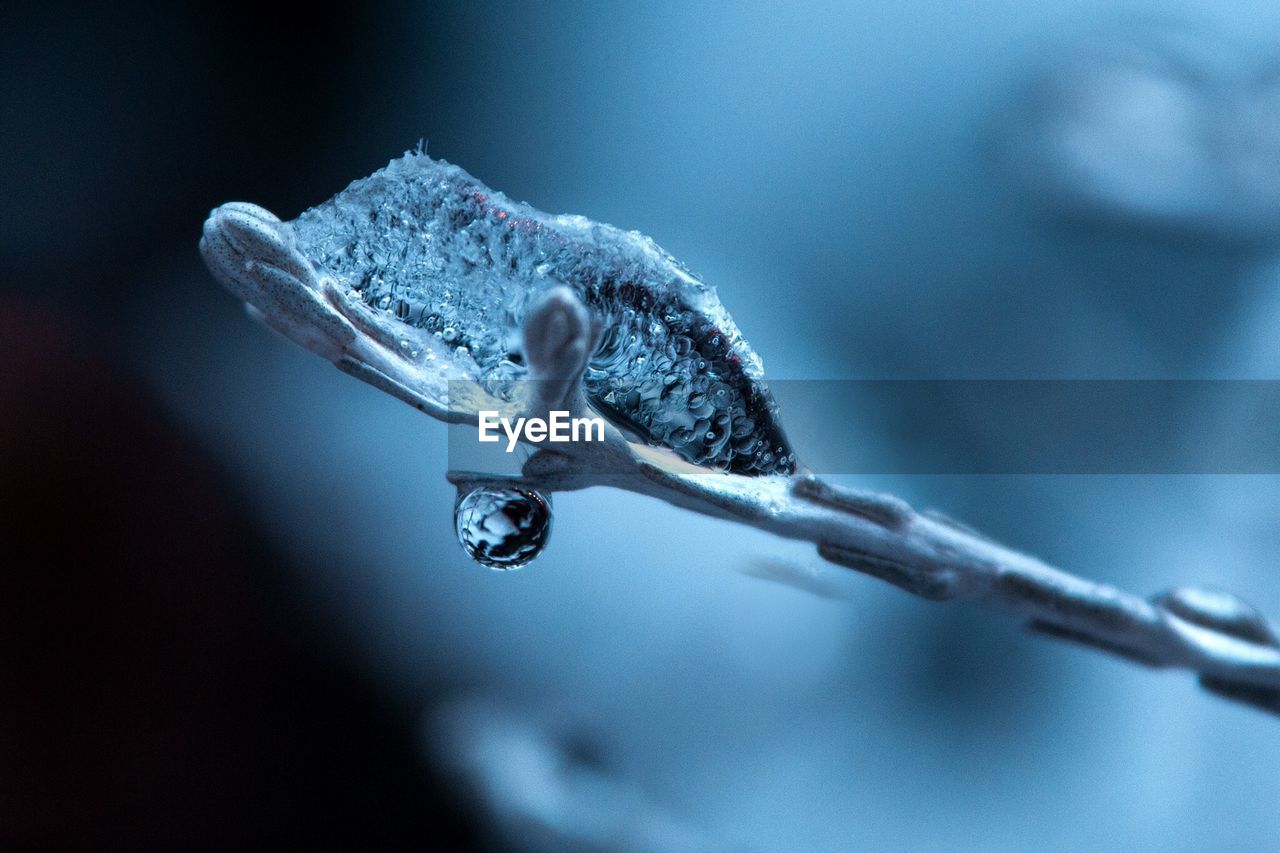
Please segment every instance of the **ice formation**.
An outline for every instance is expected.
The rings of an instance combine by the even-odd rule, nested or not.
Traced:
[[[548,215],[489,189],[458,167],[411,151],[292,221],[298,248],[322,275],[335,279],[345,293],[403,332],[403,354],[479,380],[490,394],[510,396],[514,383],[527,375],[520,338],[524,315],[540,293],[559,283],[573,288],[599,322],[603,332],[583,378],[589,404],[629,435],[648,444],[668,448],[696,465],[746,475],[791,474],[797,463],[776,419],[776,406],[762,380],[761,364],[711,289],[647,237],[573,215]]]

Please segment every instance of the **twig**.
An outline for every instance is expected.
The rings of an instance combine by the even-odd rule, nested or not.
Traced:
[[[1045,635],[1064,638],[1150,666],[1180,668],[1196,672],[1203,687],[1215,693],[1280,715],[1280,640],[1274,627],[1249,605],[1227,593],[1201,588],[1180,588],[1146,599],[1062,572],[936,514],[918,512],[896,497],[834,486],[804,472],[794,476],[749,477],[709,472],[674,458],[672,454],[630,443],[614,428],[602,443],[571,443],[533,453],[518,478],[452,470],[447,478],[462,490],[484,485],[517,486],[549,492],[608,486],[644,494],[699,513],[742,523],[788,538],[814,542],[825,560],[873,576],[931,601],[972,601],[1008,612]],[[474,415],[439,403],[439,377],[399,352],[393,336],[369,310],[318,276],[294,246],[287,225],[260,208],[239,203],[218,208],[209,218],[201,245],[209,266],[257,318],[351,374],[441,420],[474,423]],[[580,381],[597,333],[584,306],[568,287],[551,290],[526,319],[524,348],[535,390],[526,403],[531,414],[559,408],[577,416],[588,411]]]

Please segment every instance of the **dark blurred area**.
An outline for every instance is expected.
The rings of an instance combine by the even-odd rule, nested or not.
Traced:
[[[920,602],[866,579],[824,572],[811,549],[611,491],[556,496],[556,537],[533,567],[503,577],[470,564],[453,539],[443,429],[252,324],[200,265],[195,243],[209,209],[248,199],[290,218],[419,143],[517,199],[643,231],[712,283],[775,379],[1280,379],[1280,90],[1275,72],[1280,9],[1269,3],[860,3],[697,4],[407,3],[277,12],[247,3],[136,4],[46,4],[5,11],[0,27],[0,725],[0,848],[241,849],[756,850],[1274,849],[1280,834],[1275,721],[1200,695],[1190,682],[1030,639],[990,614]],[[1184,582],[1218,584],[1280,614],[1280,477],[897,476],[857,481],[942,510],[1068,569],[1146,594]],[[859,400],[844,399],[791,428],[808,443],[860,441]],[[779,566],[818,578],[821,597],[759,580]],[[1240,412],[1196,412],[1197,437],[1230,436]]]
[[[0,397],[6,402],[0,420],[0,497],[5,701],[0,708],[4,746],[0,810],[8,849],[93,849],[105,843],[124,849],[236,849],[267,840],[314,849],[387,848],[406,838],[439,839],[464,847],[470,831],[434,778],[412,757],[413,718],[378,701],[376,687],[335,654],[299,590],[285,581],[284,558],[267,539],[221,471],[143,390],[102,359],[81,359],[60,345],[69,331],[90,347],[100,338],[83,320],[7,302],[0,318]]]
[[[303,198],[296,171],[277,164],[305,162],[359,89],[363,54],[375,50],[371,22],[357,13],[273,16],[259,4],[123,4],[106,7],[49,5],[7,10],[0,38],[0,235],[0,539],[3,699],[0,703],[0,845],[7,849],[231,850],[260,846],[318,849],[472,848],[474,823],[417,754],[417,708],[395,703],[333,643],[309,595],[223,468],[130,372],[122,330],[140,301],[138,270],[160,245],[190,245],[206,210],[229,192],[263,192],[286,201]]]

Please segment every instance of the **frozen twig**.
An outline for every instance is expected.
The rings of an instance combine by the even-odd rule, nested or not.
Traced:
[[[1008,612],[1041,633],[1071,640],[1148,665],[1193,670],[1206,690],[1280,714],[1280,641],[1273,626],[1242,600],[1220,591],[1183,587],[1148,599],[1062,572],[939,515],[918,512],[897,497],[833,486],[808,473],[753,477],[711,472],[683,461],[664,450],[633,443],[611,427],[604,442],[564,444],[532,454],[519,477],[499,477],[481,472],[450,471],[448,478],[462,490],[482,486],[508,486],[552,492],[606,485],[644,494],[696,512],[749,525],[788,538],[813,542],[825,560],[873,576],[931,601],[973,601]],[[396,340],[361,303],[348,297],[311,266],[294,245],[289,226],[259,207],[238,203],[217,209],[206,222],[202,250],[212,270],[264,322],[353,375],[437,418],[453,422],[473,420],[464,412],[442,406],[428,389],[436,378],[398,349]],[[579,414],[586,406],[580,383],[597,331],[586,309],[569,288],[550,290],[524,320],[524,348],[535,390],[526,402],[532,414],[558,406]]]

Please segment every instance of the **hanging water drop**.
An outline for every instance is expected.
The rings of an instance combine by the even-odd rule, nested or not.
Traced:
[[[537,491],[504,487],[482,486],[461,494],[455,506],[455,528],[460,544],[472,559],[492,569],[501,570],[517,569],[532,561],[544,548],[550,533],[552,515],[549,501]]]

